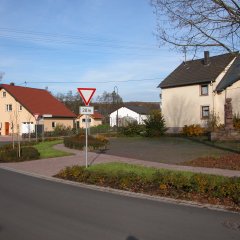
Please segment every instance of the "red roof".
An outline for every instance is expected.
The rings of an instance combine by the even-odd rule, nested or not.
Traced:
[[[94,114],[90,116],[93,118],[96,119],[102,119],[105,117],[103,115],[97,112],[94,112]]]
[[[103,115],[97,112],[94,112],[94,114],[90,115],[91,118],[96,119],[102,119],[105,117]],[[84,115],[82,114],[81,114],[77,117],[79,118]]]
[[[0,89],[4,89],[22,105],[32,114],[40,114],[38,115],[48,114],[52,115],[54,117],[65,117],[74,118],[77,116],[67,108],[64,104],[59,101],[48,92],[48,91],[41,89],[22,87],[13,85],[1,84]]]

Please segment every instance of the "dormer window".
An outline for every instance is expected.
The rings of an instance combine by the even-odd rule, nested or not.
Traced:
[[[6,96],[6,92],[2,92],[2,97],[5,98]]]
[[[208,96],[209,93],[208,86],[206,83],[205,85],[201,85],[200,88],[200,95],[203,96]]]

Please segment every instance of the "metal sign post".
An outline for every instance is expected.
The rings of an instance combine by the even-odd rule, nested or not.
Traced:
[[[85,137],[86,141],[85,148],[85,163],[86,169],[88,166],[88,115],[90,115],[94,114],[94,108],[89,106],[90,101],[92,97],[96,90],[96,88],[78,88],[78,90],[86,106],[85,107],[81,106],[79,110],[79,113],[83,115],[85,115]]]
[[[80,107],[80,114],[86,115],[85,116],[85,137],[86,141],[85,148],[85,153],[86,169],[88,166],[88,139],[89,123],[88,125],[89,121],[88,115],[89,115],[93,114],[94,110],[94,107]]]
[[[36,121],[35,132],[36,137],[35,135],[36,138],[36,142],[38,142],[38,137],[37,133],[38,129],[38,125],[39,121],[38,122],[39,118],[40,113],[39,115],[38,113],[34,115]]]
[[[88,166],[88,115],[85,115],[85,120],[86,126],[85,133],[86,137],[85,135],[86,139],[85,154],[86,169]]]

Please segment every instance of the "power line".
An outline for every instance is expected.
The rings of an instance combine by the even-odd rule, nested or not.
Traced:
[[[151,50],[155,50],[157,46],[150,46],[146,44],[140,44],[132,43],[124,41],[115,40],[99,39],[87,37],[77,36],[62,34],[56,34],[40,32],[29,31],[5,28],[0,28],[0,32],[2,30],[0,37],[10,38],[16,40],[22,40],[43,41],[52,43],[67,44],[72,44],[79,45],[80,41],[82,45],[97,47],[101,46],[102,47],[126,49],[132,49]],[[8,33],[3,33],[6,32]],[[86,42],[81,42],[84,41]]]
[[[102,50],[101,52],[101,49],[96,50],[91,48],[92,49],[79,49],[74,48],[74,49],[69,48],[66,50],[58,48],[57,49],[55,45],[54,48],[46,48],[46,46],[43,47],[39,46],[28,46],[18,45],[14,44],[13,47],[18,47],[22,49],[24,48],[26,49],[42,51],[50,51],[59,52],[61,55],[63,50],[64,51],[70,52],[68,51],[74,52],[78,52],[92,54],[96,55],[97,54],[104,54],[104,55],[108,54],[112,55],[115,54],[129,56],[151,56],[160,54],[155,51],[149,52],[143,52],[139,51],[135,52],[127,52],[121,51],[115,52],[111,50]],[[9,42],[7,43],[1,43],[0,47],[5,46],[9,46]],[[1,35],[0,37],[1,39]],[[9,39],[11,39],[10,37]],[[116,48],[115,50],[117,50]],[[162,49],[161,51],[163,51]]]
[[[80,34],[84,36],[70,35],[68,34],[50,33],[38,31],[26,30],[10,28],[6,28],[0,27],[0,31],[1,30],[9,32],[24,34],[36,35],[53,37],[57,37],[64,38],[64,37],[72,39],[78,39],[83,40],[81,39],[87,40],[91,40],[105,42],[120,42],[130,44],[135,46],[137,44],[134,42],[120,40],[116,40],[103,38],[99,38],[99,36],[91,34],[93,36],[97,36],[95,37],[90,37],[90,35],[86,35],[85,37],[84,34]],[[149,47],[149,45],[147,44],[139,44],[137,45],[142,46]]]
[[[112,83],[116,83],[133,82],[151,81],[159,80],[163,80],[163,78],[147,78],[143,79],[133,79],[118,81],[114,80],[108,81],[87,81],[89,82],[83,81],[51,81],[42,81],[40,82],[26,81],[23,83],[22,83],[18,85],[31,84],[64,84],[69,83],[73,84],[84,83],[84,84],[89,83],[101,84]]]

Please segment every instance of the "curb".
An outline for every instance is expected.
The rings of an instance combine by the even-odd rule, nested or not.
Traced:
[[[91,190],[105,192],[117,195],[134,198],[159,202],[165,203],[185,206],[205,209],[224,212],[232,213],[240,215],[240,212],[235,211],[230,209],[229,208],[222,205],[204,204],[192,201],[182,200],[165,197],[149,195],[141,193],[130,192],[128,191],[110,188],[108,187],[104,187],[76,182],[61,179],[42,175],[14,169],[7,167],[2,166],[0,169],[8,170],[9,171],[14,172],[41,179],[58,183],[62,183],[68,185],[79,187]]]

